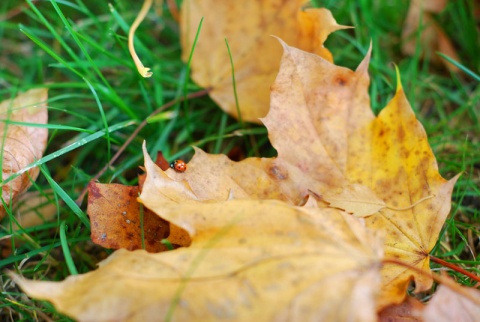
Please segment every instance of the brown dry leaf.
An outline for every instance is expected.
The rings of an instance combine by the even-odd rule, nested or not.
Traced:
[[[415,55],[417,45],[421,47],[422,55],[427,55],[434,63],[442,63],[450,70],[454,72],[460,71],[457,67],[439,56],[434,52],[438,51],[459,62],[459,57],[454,47],[448,37],[443,31],[441,27],[432,19],[432,14],[441,12],[447,4],[447,0],[411,0],[408,12],[404,25],[402,35],[403,42],[402,47],[402,52],[407,55]],[[422,23],[420,36],[420,40],[416,39],[420,23]]]
[[[51,201],[54,199],[52,190],[45,190],[40,193],[39,191],[33,191],[22,194],[18,199],[15,211],[16,220],[18,224],[16,222],[12,223],[12,229],[16,230],[20,229],[19,224],[23,228],[32,227],[43,224],[54,219],[58,212],[57,205]]]
[[[405,301],[399,304],[390,305],[379,312],[378,317],[378,322],[421,322],[425,321],[420,317],[421,311],[426,307],[423,303],[416,299],[410,296],[408,296]]]
[[[39,89],[33,89],[19,95],[14,100],[6,100],[0,103],[0,132],[3,138],[2,182],[8,178],[21,170],[31,163],[41,158],[46,147],[48,131],[46,128],[28,126],[24,126],[16,122],[29,123],[46,124],[48,120],[47,107],[45,102],[48,98],[48,90],[44,88]],[[26,191],[37,177],[39,172],[38,168],[32,168],[13,180],[7,183],[2,185],[2,197],[6,204],[14,202],[22,192]],[[0,220],[6,214],[5,209],[0,204]]]
[[[20,247],[26,240],[30,240],[29,234],[23,234],[23,229],[31,227],[38,226],[53,220],[58,213],[57,205],[53,201],[53,191],[48,189],[40,192],[38,191],[29,191],[20,195],[16,200],[13,210],[15,220],[11,220],[11,231],[21,234],[23,238],[15,238],[14,248],[12,244],[11,235],[5,235],[0,238],[0,258],[6,258],[12,255],[15,248]],[[47,254],[43,253],[41,254],[48,257],[46,258],[54,262],[56,261]]]
[[[201,18],[204,18],[198,41],[195,47],[191,67],[193,80],[202,87],[211,88],[210,96],[222,109],[231,115],[238,118],[233,86],[230,58],[225,42],[227,38],[235,68],[235,81],[242,121],[259,122],[259,118],[267,114],[269,106],[269,88],[275,78],[281,57],[281,50],[277,42],[271,35],[279,37],[294,46],[321,55],[327,59],[332,59],[331,53],[323,47],[323,43],[330,32],[348,27],[338,25],[330,12],[325,9],[302,9],[305,0],[284,1],[280,0],[237,1],[208,0],[191,0],[183,2],[181,13],[181,28],[183,60],[188,60]]]
[[[480,314],[480,292],[478,289],[462,287],[464,286],[457,286],[461,288],[477,301],[475,302],[463,296],[446,286],[440,285],[430,301],[422,313],[422,316],[425,321],[446,322],[454,321],[471,322],[475,322],[479,320]]]
[[[375,301],[380,280],[379,273],[382,243],[355,218],[335,209],[303,208],[272,200],[235,200],[216,202],[185,201],[179,203],[157,199],[159,192],[147,173],[147,179],[141,195],[142,202],[157,213],[166,215],[165,219],[190,232],[193,241],[190,247],[151,255],[141,250],[131,252],[121,249],[101,263],[98,270],[82,275],[71,276],[61,283],[23,280],[17,277],[16,281],[31,296],[52,301],[58,310],[80,321],[157,321],[167,319],[173,321],[232,321],[311,320],[334,321],[372,321],[376,319]],[[146,163],[151,162],[146,155]]]
[[[111,248],[115,249],[124,248],[129,250],[142,249],[141,222],[141,211],[139,203],[137,201],[139,190],[137,186],[125,186],[118,184],[103,184],[91,182],[88,187],[88,213],[91,223],[91,237],[93,242],[106,248]],[[169,235],[169,223],[146,208],[143,208],[143,224],[145,249],[150,252],[157,252],[167,250],[167,247],[160,241]]]

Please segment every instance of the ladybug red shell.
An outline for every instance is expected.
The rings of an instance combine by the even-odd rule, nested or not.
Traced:
[[[178,172],[185,172],[187,168],[187,167],[186,163],[182,160],[174,160],[170,165],[171,168]]]

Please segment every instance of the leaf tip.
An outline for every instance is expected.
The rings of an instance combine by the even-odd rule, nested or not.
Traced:
[[[358,66],[356,70],[356,73],[367,73],[368,71],[368,67],[370,62],[372,50],[372,40],[370,40],[370,43],[369,48],[364,58],[360,64]]]
[[[150,171],[148,170],[152,164],[154,164],[147,150],[146,145],[146,141],[144,140],[142,144],[142,149],[144,157],[145,164],[145,168],[147,171],[147,173]]]
[[[284,49],[288,48],[289,46],[285,43],[287,42],[283,41],[280,37],[273,35],[269,35],[272,37],[276,39],[277,39]]]

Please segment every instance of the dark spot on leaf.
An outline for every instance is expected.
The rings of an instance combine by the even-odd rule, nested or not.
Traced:
[[[93,198],[97,199],[102,197],[102,195],[100,191],[95,182],[90,182],[88,186],[89,197],[90,196]]]
[[[405,136],[405,131],[403,127],[400,127],[398,130],[398,136],[399,140],[404,140]]]
[[[270,166],[269,172],[270,176],[271,176],[275,179],[280,180],[284,180],[288,178],[288,172],[281,168],[275,165],[274,164],[271,168]]]
[[[334,79],[334,83],[340,86],[344,86],[346,85],[348,81],[345,77],[341,76],[339,76]]]

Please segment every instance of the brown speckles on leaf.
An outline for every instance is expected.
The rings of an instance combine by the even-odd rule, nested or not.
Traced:
[[[398,129],[397,136],[397,140],[398,138],[399,142],[402,142],[405,138],[405,129],[401,126],[399,126]]]
[[[142,238],[140,223],[140,205],[137,201],[138,193],[138,187],[124,186],[116,184],[102,184],[90,182],[89,186],[88,205],[87,211],[90,217],[92,226],[91,237],[94,242],[104,247],[114,249],[123,248],[131,250],[142,248],[141,238]],[[169,232],[169,227],[167,222],[146,208],[143,208],[143,212],[144,234],[145,240],[160,240],[167,237]],[[152,252],[156,252],[166,250],[166,247],[160,243],[147,243],[146,250]]]

